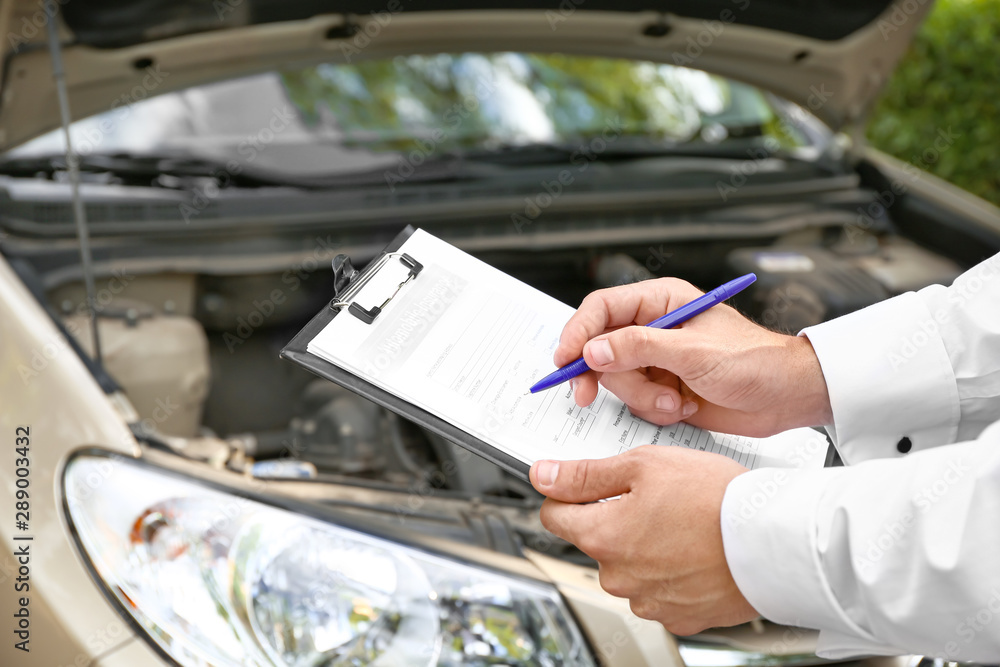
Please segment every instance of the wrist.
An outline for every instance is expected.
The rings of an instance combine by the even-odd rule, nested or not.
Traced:
[[[807,336],[789,336],[787,341],[790,357],[786,386],[785,404],[790,407],[787,416],[790,422],[785,428],[829,425],[833,423],[833,416],[827,384],[817,355]]]

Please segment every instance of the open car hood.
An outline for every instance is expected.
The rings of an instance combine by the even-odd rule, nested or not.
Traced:
[[[204,83],[292,65],[435,52],[488,51],[558,52],[643,59],[702,69],[766,89],[806,108],[836,131],[863,119],[932,4],[926,0],[818,0],[810,3],[793,0],[548,0],[541,2],[501,0],[473,3],[451,0],[411,1],[231,0],[142,0],[126,3],[109,0],[39,1],[7,0],[0,5],[0,34],[6,35],[0,98],[0,152],[58,127],[60,115],[46,43],[47,8],[61,7],[59,22],[72,118],[83,118],[144,97]]]

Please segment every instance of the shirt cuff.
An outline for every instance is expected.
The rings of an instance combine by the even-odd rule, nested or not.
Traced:
[[[729,483],[722,503],[721,524],[725,558],[739,590],[759,614],[775,622],[798,627],[822,629],[834,636],[849,637],[857,646],[878,645],[877,641],[848,617],[838,603],[824,575],[817,546],[816,519],[819,504],[828,485],[835,476],[845,473],[845,469],[800,470],[773,468],[761,468],[738,476]],[[841,642],[835,642],[829,649],[846,648]]]
[[[958,389],[950,358],[940,335],[940,324],[916,293],[907,293],[836,319],[803,330],[800,334],[808,337],[818,357],[829,392],[834,420],[830,434],[843,460],[849,464],[872,458],[897,457],[910,450],[916,451],[955,442],[960,414]],[[910,446],[898,447],[904,437],[909,439]]]

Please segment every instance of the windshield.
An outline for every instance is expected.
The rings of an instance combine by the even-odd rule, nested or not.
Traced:
[[[253,164],[254,168],[297,175],[339,174],[385,168],[418,150],[421,160],[541,145],[565,145],[605,133],[634,138],[620,144],[671,147],[715,146],[765,139],[782,148],[816,147],[823,136],[815,131],[820,124],[800,109],[747,85],[687,68],[626,59],[516,53],[469,53],[400,57],[347,64],[319,64],[201,86],[142,100],[121,98],[105,113],[72,124],[73,144],[80,155],[169,155]],[[61,132],[52,132],[7,153],[8,158],[57,155],[64,150]]]

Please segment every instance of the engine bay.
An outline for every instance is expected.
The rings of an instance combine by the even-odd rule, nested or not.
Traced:
[[[278,358],[279,351],[330,298],[333,274],[325,258],[264,273],[125,272],[108,279],[98,294],[100,332],[106,371],[119,383],[138,413],[138,436],[180,454],[262,478],[356,481],[383,484],[399,489],[428,488],[480,499],[541,499],[530,486],[393,413]],[[668,275],[684,278],[705,289],[752,270],[759,281],[732,303],[763,326],[790,333],[861,308],[891,296],[935,283],[948,283],[962,271],[958,264],[898,235],[827,226],[767,239],[640,244],[528,253],[506,251],[477,253],[483,260],[568,303],[577,304],[592,290]],[[70,281],[48,291],[47,299],[85,350],[93,351],[82,283]]]

